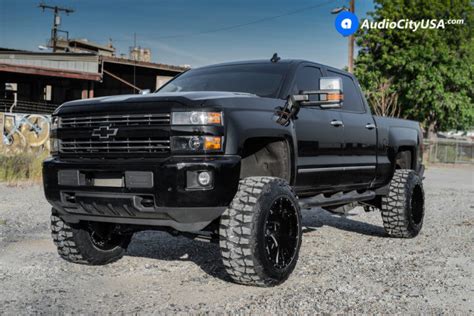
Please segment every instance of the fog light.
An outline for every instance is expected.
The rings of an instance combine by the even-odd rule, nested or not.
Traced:
[[[201,186],[208,186],[211,182],[211,176],[210,172],[206,171],[205,171],[198,173],[198,181]]]

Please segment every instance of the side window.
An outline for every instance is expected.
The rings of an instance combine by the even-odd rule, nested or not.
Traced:
[[[365,112],[365,108],[359,92],[357,87],[354,82],[350,76],[345,75],[328,70],[327,72],[329,77],[333,76],[342,78],[344,98],[342,109],[346,111],[357,112]]]
[[[319,80],[322,76],[321,70],[318,68],[310,66],[306,66],[298,69],[297,71],[295,80],[292,91],[293,94],[297,94],[301,91],[308,90],[319,90]]]

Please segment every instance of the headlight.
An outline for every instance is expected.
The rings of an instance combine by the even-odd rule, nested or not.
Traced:
[[[56,131],[60,124],[60,118],[56,116],[52,116],[51,120],[50,131],[50,141],[49,139],[50,145],[50,154],[53,156],[58,154],[59,150],[59,141],[56,136],[57,131]]]
[[[222,117],[222,112],[201,112],[196,111],[196,112],[172,112],[171,124],[176,125],[222,125],[223,122]]]
[[[60,118],[56,116],[52,116],[51,125],[50,129],[53,130],[58,128],[60,124]]]
[[[53,155],[57,155],[59,151],[59,141],[58,139],[54,137],[50,137],[50,154]]]
[[[222,150],[222,137],[208,136],[172,136],[171,139],[171,148],[173,152],[188,152],[186,153],[195,152],[214,152]]]

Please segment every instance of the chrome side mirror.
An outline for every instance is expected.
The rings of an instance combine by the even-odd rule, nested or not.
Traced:
[[[298,95],[291,96],[293,99],[300,102],[301,106],[319,106],[324,109],[325,108],[338,108],[342,107],[343,101],[343,92],[342,79],[338,77],[322,77],[319,82],[320,84],[320,90],[308,91],[303,91]],[[310,100],[310,96],[315,95],[319,96],[319,100]]]
[[[152,91],[149,89],[142,89],[144,90],[140,90],[140,94],[143,95],[148,94]]]

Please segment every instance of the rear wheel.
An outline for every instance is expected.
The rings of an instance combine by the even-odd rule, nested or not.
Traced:
[[[294,269],[297,262],[301,241],[301,218],[300,209],[296,197],[289,185],[282,179],[270,177],[251,177],[241,180],[238,192],[230,206],[221,217],[220,230],[220,246],[224,265],[228,274],[235,282],[248,285],[269,286],[276,285],[285,281]]]
[[[424,212],[424,193],[422,181],[415,171],[407,169],[400,169],[395,171],[394,175],[391,181],[388,195],[382,198],[382,209],[381,211],[384,227],[389,236],[403,238],[411,238],[417,236],[421,229],[423,224]]]
[[[52,237],[60,256],[69,262],[92,265],[104,265],[119,260],[124,254],[131,239],[131,235],[122,235],[118,233],[114,224],[90,222],[82,222],[78,224],[70,224],[65,222],[58,216],[54,214],[51,217],[51,225]]]

